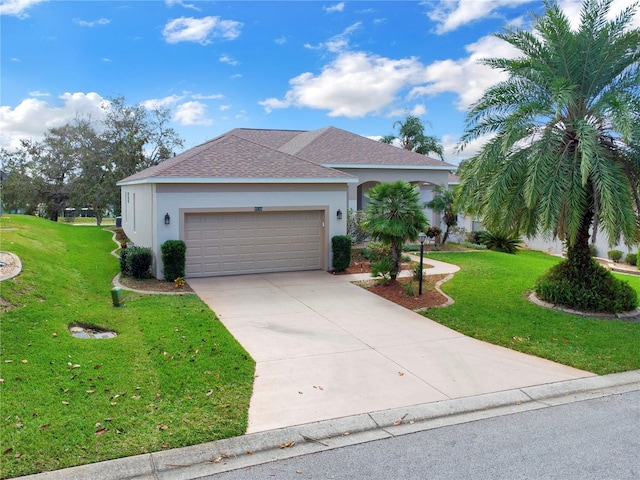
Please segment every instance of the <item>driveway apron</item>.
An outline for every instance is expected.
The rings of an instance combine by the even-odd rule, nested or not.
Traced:
[[[335,276],[323,271],[300,272],[190,279],[189,284],[256,361],[256,375],[249,413],[249,433],[364,413],[585,377],[593,374],[467,337],[352,284],[349,276]]]

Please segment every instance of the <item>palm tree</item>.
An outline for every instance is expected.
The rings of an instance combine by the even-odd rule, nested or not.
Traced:
[[[429,224],[421,204],[418,187],[403,181],[397,181],[388,183],[381,183],[370,189],[367,194],[370,200],[366,209],[366,216],[363,226],[373,239],[380,241],[390,246],[391,256],[393,266],[390,272],[391,279],[395,280],[400,270],[401,253],[404,243],[408,241],[414,241],[418,238],[418,234]]]
[[[455,187],[446,188],[446,187],[439,185],[434,188],[435,197],[427,203],[427,207],[439,214],[443,214],[443,219],[446,226],[446,229],[443,236],[442,243],[445,244],[448,238],[449,232],[451,228],[456,226],[458,222],[458,210],[456,204],[456,191]]]
[[[432,152],[438,155],[441,160],[444,160],[443,153],[443,148],[439,140],[435,136],[424,135],[424,125],[418,117],[408,114],[404,122],[399,120],[393,123],[394,128],[399,127],[398,136],[392,135],[386,135],[380,141],[387,144],[392,144],[396,139],[400,140],[401,148],[415,152],[423,155],[427,155]]]
[[[559,238],[566,243],[568,270],[582,273],[574,276],[577,282],[588,282],[594,263],[589,254],[590,235],[599,228],[605,231],[612,245],[622,238],[630,244],[637,240],[636,209],[640,208],[639,187],[640,158],[633,155],[631,146],[640,140],[640,30],[630,28],[637,6],[630,6],[614,20],[606,20],[612,0],[584,0],[579,29],[572,30],[568,19],[556,3],[547,2],[545,15],[535,18],[534,32],[512,29],[497,36],[520,50],[520,57],[513,59],[498,58],[486,59],[483,63],[509,74],[509,78],[488,89],[468,114],[460,148],[485,135],[491,137],[478,154],[462,168],[460,201],[465,210],[482,216],[484,225],[490,230],[533,236],[538,233]]]

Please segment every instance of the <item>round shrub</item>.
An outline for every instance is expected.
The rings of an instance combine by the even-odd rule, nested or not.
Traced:
[[[608,253],[609,260],[610,259],[616,263],[617,263],[622,259],[623,253],[622,251],[618,250],[610,250]]]
[[[629,253],[628,255],[627,253],[625,260],[627,264],[635,266],[637,265],[637,254],[633,253]]]
[[[153,255],[151,249],[146,247],[139,247],[135,246],[126,249],[128,253],[126,255],[126,268],[134,278],[139,279],[149,278],[151,275],[150,270],[153,259]]]
[[[566,260],[553,267],[542,277],[538,280],[535,286],[535,292],[538,298],[551,303],[582,311],[601,313],[617,313],[629,311],[636,308],[638,300],[636,291],[625,282],[615,277],[606,269],[592,259],[588,270],[580,269]]]

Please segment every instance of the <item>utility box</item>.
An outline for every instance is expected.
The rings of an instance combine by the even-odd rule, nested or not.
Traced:
[[[111,294],[114,308],[115,307],[120,307],[124,305],[123,292],[121,287],[115,287],[111,289]]]

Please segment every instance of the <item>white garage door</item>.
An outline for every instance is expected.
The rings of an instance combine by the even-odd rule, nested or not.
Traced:
[[[322,225],[324,211],[294,211],[288,212],[205,213],[185,215],[185,231],[187,248],[186,257],[186,277],[198,277],[318,269],[322,267],[321,258],[323,229]]]

